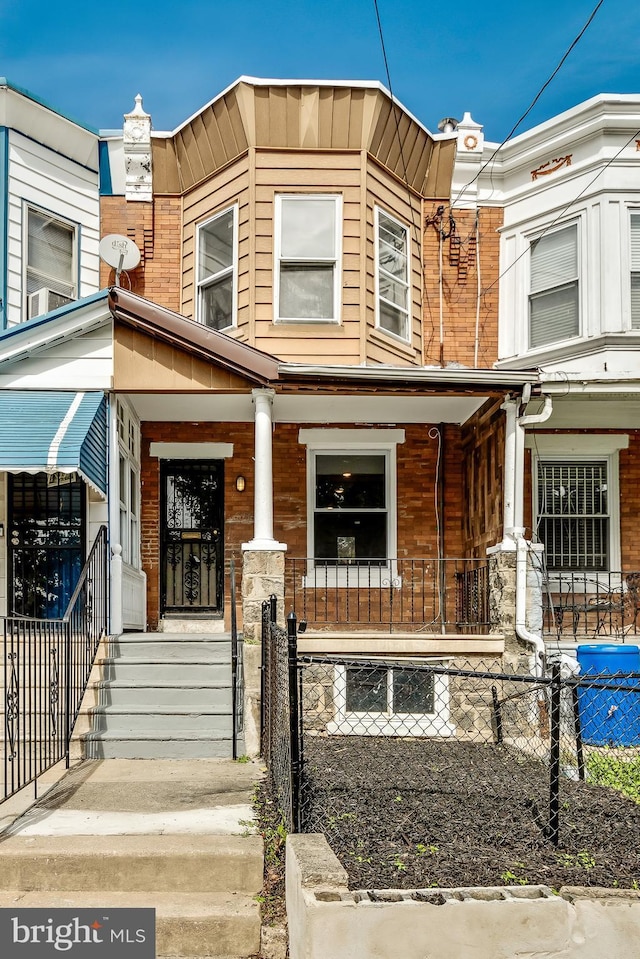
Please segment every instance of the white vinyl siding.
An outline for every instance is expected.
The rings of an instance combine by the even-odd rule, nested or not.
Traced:
[[[313,321],[338,322],[340,317],[339,307],[341,235],[341,197],[334,195],[310,194],[294,194],[276,196],[275,248],[275,320],[281,322],[302,322]]]
[[[632,329],[640,329],[640,212],[630,214],[630,233],[631,273],[630,280],[631,302],[631,325]]]
[[[410,334],[409,313],[410,294],[409,277],[409,232],[407,227],[380,209],[376,207],[376,326],[408,342]]]
[[[198,252],[198,320],[206,326],[219,331],[236,325],[237,277],[237,205],[218,214],[199,227],[197,240]]]
[[[578,232],[576,224],[548,233],[531,242],[530,253],[529,340],[529,346],[533,348],[575,337],[579,334]]]
[[[74,288],[73,296],[84,297],[99,291],[99,203],[98,172],[81,165],[12,130],[9,134],[8,217],[7,258],[7,302],[6,307],[7,325],[11,327],[27,319],[28,299],[26,285],[28,229],[27,220],[29,209],[37,209],[53,219],[74,228],[76,241],[76,257],[71,282]],[[52,288],[44,283],[41,288]],[[52,122],[57,124],[57,118],[53,117]]]

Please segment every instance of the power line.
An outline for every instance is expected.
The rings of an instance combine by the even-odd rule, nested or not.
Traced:
[[[452,205],[456,203],[467,189],[480,177],[489,164],[491,164],[499,152],[510,139],[521,124],[525,120],[544,92],[556,76],[569,56],[584,34],[594,19],[604,1],[599,0],[586,22],[565,53],[552,73],[539,90],[526,110],[520,117],[503,140],[472,179],[463,187],[453,201]]]

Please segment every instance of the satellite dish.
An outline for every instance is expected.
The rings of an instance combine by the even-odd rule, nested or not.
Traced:
[[[116,285],[119,285],[119,278],[121,271],[135,269],[139,263],[141,258],[140,250],[133,240],[125,236],[117,234],[110,234],[101,239],[99,246],[99,255],[106,263],[114,268],[116,272]]]

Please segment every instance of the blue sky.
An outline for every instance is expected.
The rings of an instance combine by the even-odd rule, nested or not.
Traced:
[[[266,77],[330,79],[375,79],[387,83],[373,0],[208,0],[131,0],[96,4],[90,0],[0,0],[0,74],[76,119],[100,129],[121,127],[123,113],[132,108],[135,94],[141,93],[156,130],[171,130],[242,74]],[[448,3],[423,0],[378,0],[394,94],[433,132],[443,116],[461,117],[467,109],[492,141],[502,140],[526,108],[587,20],[598,0],[541,0],[539,4],[462,0]],[[596,18],[520,131],[599,93],[640,93],[640,5],[632,0],[604,0]]]

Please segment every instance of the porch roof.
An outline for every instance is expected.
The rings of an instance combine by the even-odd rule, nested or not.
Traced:
[[[106,495],[106,458],[107,429],[106,400],[102,392],[0,390],[0,471],[15,473],[19,472],[78,473],[102,495]]]

